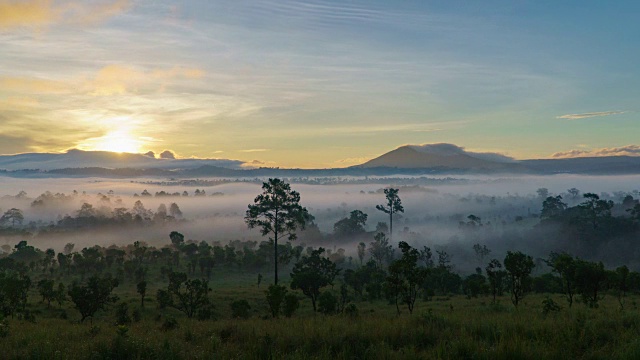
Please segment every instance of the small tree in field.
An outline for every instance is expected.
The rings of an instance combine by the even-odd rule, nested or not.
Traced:
[[[398,245],[402,252],[402,257],[392,262],[388,269],[389,271],[385,284],[385,288],[388,294],[394,299],[398,315],[400,314],[399,302],[404,303],[407,307],[410,314],[413,312],[414,306],[418,293],[418,287],[425,282],[427,274],[427,269],[418,265],[418,260],[420,256],[420,252],[403,241]]]
[[[490,289],[493,299],[493,303],[496,303],[496,295],[502,295],[503,284],[503,280],[506,276],[506,272],[502,270],[502,265],[498,259],[492,259],[485,269],[486,274],[489,281]]]
[[[524,296],[529,287],[530,281],[530,274],[535,265],[531,256],[526,255],[521,252],[514,252],[508,251],[504,261],[504,266],[507,272],[510,285],[512,303],[517,307],[519,303]]]
[[[144,307],[144,301],[146,293],[147,286],[147,282],[144,280],[143,280],[138,283],[137,284],[137,291],[138,293],[141,297],[141,307]]]
[[[393,222],[393,215],[397,213],[404,213],[404,209],[402,205],[401,199],[399,198],[398,193],[399,189],[388,188],[383,190],[386,197],[387,203],[383,205],[376,205],[376,209],[381,211],[389,215],[389,232],[390,238],[392,238]]]
[[[570,308],[573,304],[573,300],[576,289],[576,276],[577,264],[575,259],[570,255],[566,253],[551,253],[547,264],[551,267],[553,271],[560,275],[562,281],[563,289]]]
[[[188,279],[186,273],[174,272],[168,273],[169,283],[167,290],[158,289],[157,296],[158,302],[161,307],[168,306],[176,309],[184,313],[190,318],[194,317],[198,311],[206,308],[209,304],[208,294],[209,288],[206,281],[198,279]]]
[[[254,204],[249,205],[245,215],[245,222],[249,228],[260,228],[262,236],[268,236],[274,247],[274,284],[278,284],[278,241],[283,238],[293,241],[297,238],[295,231],[299,228],[304,229],[306,223],[310,220],[310,216],[307,210],[299,204],[300,200],[300,196],[298,192],[292,191],[289,184],[284,182],[280,179],[274,178],[263,184],[262,188],[263,192],[254,199]]]
[[[302,258],[299,262],[295,264],[291,274],[291,288],[295,290],[300,289],[307,296],[311,299],[314,311],[316,311],[316,304],[317,300],[320,295],[320,289],[326,286],[333,284],[333,281],[338,274],[340,270],[336,268],[336,264],[332,262],[328,259],[320,256],[325,250],[322,248],[315,250],[308,256]]]
[[[76,309],[81,313],[81,323],[88,317],[92,318],[97,311],[103,309],[107,304],[117,302],[118,297],[111,295],[114,288],[118,286],[118,280],[108,275],[104,277],[93,276],[89,278],[86,285],[81,285],[77,283],[72,283],[68,293]]]

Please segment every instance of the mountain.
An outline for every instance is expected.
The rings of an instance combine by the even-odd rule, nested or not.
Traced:
[[[33,169],[44,170],[68,169],[73,168],[105,168],[109,169],[124,168],[149,169],[164,169],[168,170],[183,169],[191,169],[206,166],[212,166],[239,169],[244,162],[235,160],[221,159],[188,159],[156,158],[150,154],[119,153],[104,151],[85,151],[73,149],[63,153],[28,153],[13,155],[0,155],[0,169],[11,170]]]
[[[480,171],[520,171],[524,170],[520,164],[511,158],[499,154],[491,153],[476,153],[466,151],[462,148],[452,144],[429,144],[418,146],[408,145],[400,147],[355,167],[358,168],[386,168],[413,169],[451,169],[469,171],[469,170]]]
[[[191,159],[157,158],[152,153],[146,154],[116,153],[101,151],[91,151],[71,150],[62,154],[39,153],[0,156],[0,176],[40,178],[53,177],[101,177],[122,178],[145,177],[186,178],[211,177],[245,177],[249,178],[266,177],[311,177],[411,175],[420,176],[440,174],[573,174],[606,175],[629,174],[640,174],[640,156],[621,156],[517,160],[501,154],[488,152],[482,153],[468,151],[456,145],[440,143],[442,144],[405,145],[359,165],[347,168],[309,169],[246,168],[241,161],[222,159]]]
[[[585,174],[600,175],[623,174],[640,174],[640,156],[608,156],[604,157],[586,157],[553,159],[543,159],[523,160],[519,162],[532,172],[543,174],[557,174],[562,173]]]

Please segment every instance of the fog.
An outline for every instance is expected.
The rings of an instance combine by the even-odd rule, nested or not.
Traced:
[[[543,200],[536,191],[540,188],[547,188],[549,195],[562,195],[569,206],[577,205],[583,198],[571,198],[566,193],[568,188],[577,188],[583,193],[591,192],[619,203],[626,194],[639,198],[640,176],[590,176],[557,175],[553,176],[461,176],[434,186],[412,185],[410,176],[400,185],[383,178],[360,184],[330,185],[313,185],[302,183],[304,179],[289,179],[292,189],[301,193],[301,202],[314,217],[323,238],[300,235],[300,242],[306,245],[344,248],[348,255],[354,256],[356,243],[364,239],[337,239],[331,236],[334,224],[356,209],[368,214],[366,230],[371,232],[369,242],[378,222],[389,222],[389,216],[374,208],[385,201],[382,189],[389,186],[398,187],[405,213],[394,217],[393,243],[404,240],[417,247],[427,246],[449,252],[460,271],[471,271],[476,263],[471,247],[476,243],[486,244],[492,251],[491,257],[502,257],[507,250],[524,250],[537,257],[545,257],[549,252],[566,250],[584,256],[594,256],[562,234],[553,233],[543,239],[532,239],[532,229],[540,233],[538,216]],[[2,213],[14,207],[24,212],[23,228],[33,235],[28,241],[40,249],[52,248],[59,252],[67,242],[74,242],[77,248],[94,245],[121,245],[140,240],[159,247],[170,243],[168,235],[173,230],[183,233],[188,240],[226,243],[231,240],[264,240],[257,229],[247,229],[243,218],[247,207],[261,191],[261,181],[227,182],[212,186],[204,182],[199,186],[166,186],[153,179],[101,179],[97,178],[55,179],[17,179],[0,177],[0,209]],[[114,208],[132,209],[138,199],[149,210],[155,213],[160,205],[178,204],[183,216],[175,221],[120,228],[116,227],[87,229],[60,233],[46,231],[66,216],[75,217],[83,203],[90,203],[98,214],[110,214]],[[616,258],[616,249],[609,244],[598,249],[608,262],[613,264],[636,255],[637,249]],[[472,214],[482,219],[483,226],[472,231],[461,225]],[[25,236],[0,236],[0,245],[14,245]],[[33,201],[47,190],[55,196],[35,207]],[[187,192],[189,196],[152,196],[163,191],[167,193]],[[204,190],[204,196],[194,196],[195,190]],[[151,196],[140,196],[145,189]]]

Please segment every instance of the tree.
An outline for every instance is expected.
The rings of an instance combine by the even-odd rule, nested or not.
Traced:
[[[514,252],[508,251],[504,261],[504,266],[507,272],[510,286],[512,303],[517,307],[520,301],[528,290],[530,283],[530,274],[535,265],[531,256],[523,254],[522,252]]]
[[[629,289],[629,276],[630,272],[627,266],[624,265],[617,268],[611,272],[612,281],[611,281],[619,303],[621,309],[624,309],[624,305],[626,294]]]
[[[169,236],[172,244],[174,246],[176,250],[180,250],[180,249],[184,243],[184,235],[176,231],[172,231]]]
[[[399,189],[389,188],[383,190],[386,197],[387,203],[383,205],[376,205],[376,209],[390,215],[389,216],[389,232],[390,238],[392,237],[393,223],[393,215],[397,213],[404,213],[404,209],[402,205],[401,200],[398,195]]]
[[[581,191],[574,187],[567,190],[567,191],[571,196],[573,200],[577,199]]]
[[[210,290],[206,281],[199,279],[188,279],[186,273],[176,272],[170,272],[168,275],[169,279],[169,283],[167,290],[159,289],[157,293],[158,304],[162,307],[169,306],[183,312],[189,318],[194,317],[198,312],[209,305],[208,292]]]
[[[38,292],[42,297],[42,301],[47,303],[47,307],[50,307],[51,300],[55,300],[57,293],[54,287],[54,281],[49,279],[41,279],[37,284]]]
[[[181,218],[183,215],[182,211],[176,203],[171,203],[168,210],[170,215],[176,218]]]
[[[31,280],[27,275],[21,274],[15,271],[2,271],[0,274],[0,309],[3,316],[13,315],[15,312],[24,311],[26,306],[28,293],[31,286]]]
[[[245,215],[245,222],[249,228],[259,227],[262,236],[269,236],[269,240],[273,243],[274,253],[274,284],[278,284],[278,241],[283,238],[293,241],[297,238],[295,231],[299,228],[304,230],[306,223],[311,219],[307,209],[300,205],[300,196],[298,192],[291,190],[290,185],[277,178],[273,178],[264,183],[262,187],[263,192],[254,199],[254,204],[249,205]]]
[[[576,266],[576,289],[580,294],[583,302],[592,308],[598,308],[598,301],[601,299],[600,292],[605,286],[607,279],[607,273],[602,262],[596,263],[578,259],[575,260]]]
[[[15,208],[11,208],[3,214],[0,218],[0,225],[4,225],[10,222],[12,227],[15,227],[16,223],[20,225],[21,225],[24,220],[24,216],[22,211],[19,209]]]
[[[340,220],[334,224],[334,234],[337,236],[344,237],[356,235],[366,232],[364,227],[367,221],[368,215],[359,210],[353,210],[348,218],[344,218]]]
[[[118,280],[108,274],[104,277],[92,276],[88,280],[86,285],[81,285],[75,282],[71,286],[68,293],[77,310],[81,313],[81,323],[88,317],[92,318],[97,311],[103,309],[107,304],[117,302],[118,297],[111,295],[114,288],[118,286]]]
[[[551,253],[547,264],[551,267],[553,271],[560,275],[566,299],[570,307],[572,306],[576,283],[576,261],[571,255],[564,253]]]
[[[393,257],[394,251],[392,247],[389,243],[389,240],[384,233],[380,232],[374,236],[374,241],[370,243],[369,251],[376,262],[379,268],[383,268],[382,267],[383,262],[389,263]]]
[[[592,225],[593,229],[597,229],[602,218],[611,217],[611,210],[614,204],[611,200],[601,200],[597,194],[591,193],[587,193],[582,196],[587,200],[577,206],[582,210],[584,218],[587,221]]]
[[[143,280],[137,283],[137,291],[138,293],[141,297],[141,307],[144,307],[144,301],[146,293],[147,286],[147,282],[144,280]]]
[[[554,197],[550,196],[545,199],[542,204],[542,210],[540,216],[543,219],[551,219],[556,218],[562,215],[567,208],[567,204],[562,201],[562,196],[559,195]]]
[[[363,265],[363,261],[366,253],[366,245],[364,242],[360,242],[357,247],[357,252],[360,262],[361,267]]]
[[[473,249],[480,264],[480,265],[484,264],[484,260],[491,252],[491,250],[485,245],[481,245],[477,243],[473,245]]]
[[[493,303],[497,302],[496,301],[496,295],[502,295],[503,287],[503,280],[506,276],[506,272],[502,270],[502,265],[498,259],[492,259],[489,263],[485,269],[489,282],[491,293],[493,297]]]
[[[428,269],[417,265],[420,257],[420,252],[403,241],[398,243],[402,253],[402,258],[393,261],[389,267],[389,274],[386,279],[385,286],[386,291],[394,300],[398,316],[400,313],[399,302],[405,304],[411,315],[417,298],[419,285],[424,283]]]
[[[291,274],[291,287],[293,290],[300,289],[307,296],[311,299],[314,311],[316,311],[316,302],[320,293],[320,289],[329,285],[333,285],[333,281],[338,274],[340,270],[336,268],[336,264],[332,262],[328,259],[320,256],[326,250],[323,248],[318,248],[317,250],[313,250],[310,255],[302,258],[299,262],[295,264]]]
[[[536,191],[537,194],[539,198],[546,199],[548,196],[549,198],[549,190],[546,188],[538,188]]]

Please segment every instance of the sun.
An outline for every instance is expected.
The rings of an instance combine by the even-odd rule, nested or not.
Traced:
[[[114,130],[101,137],[89,139],[82,147],[88,150],[101,151],[105,151],[121,153],[139,153],[143,142],[133,136],[126,130]]]

